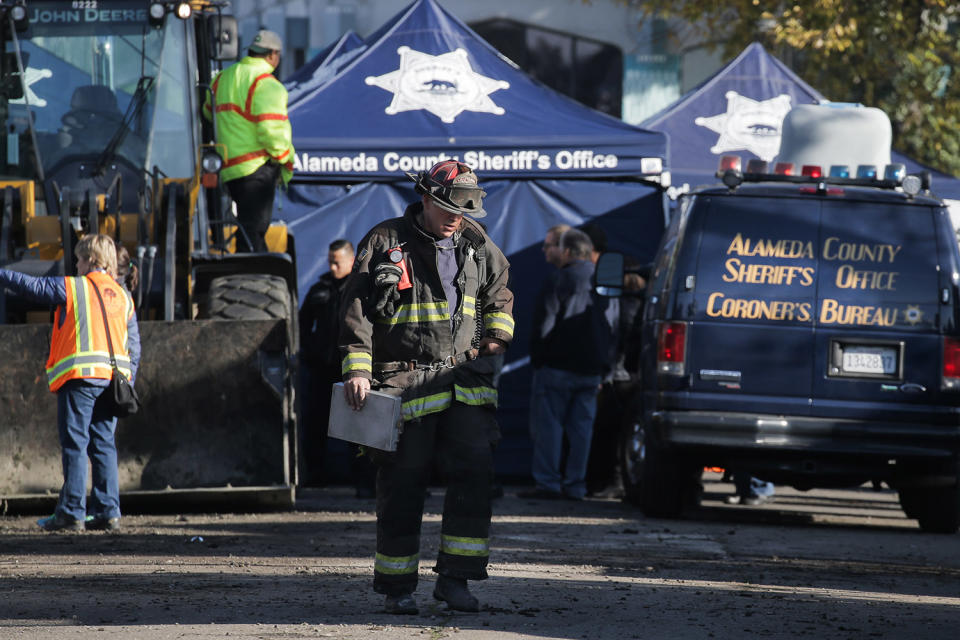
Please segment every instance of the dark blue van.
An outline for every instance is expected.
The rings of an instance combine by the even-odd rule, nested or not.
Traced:
[[[686,194],[662,241],[646,293],[642,358],[643,415],[627,438],[626,490],[648,515],[674,517],[699,500],[701,470],[706,466],[748,470],[758,478],[799,488],[857,486],[869,480],[885,482],[898,491],[902,508],[927,531],[955,532],[960,524],[960,325],[960,253],[947,210],[915,176],[888,175],[888,179],[825,177],[817,167],[804,167],[806,175],[724,172],[724,184]],[[616,265],[609,279],[602,257],[597,283],[618,286]]]

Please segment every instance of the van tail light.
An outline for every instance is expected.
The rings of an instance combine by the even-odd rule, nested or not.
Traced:
[[[951,337],[943,337],[943,359],[942,382],[942,388],[947,389],[960,389],[960,339]]]
[[[685,371],[687,322],[666,322],[660,325],[658,338],[657,365],[658,372],[673,375],[683,375]],[[960,354],[960,343],[958,343],[958,354]],[[960,365],[960,359],[957,364]]]

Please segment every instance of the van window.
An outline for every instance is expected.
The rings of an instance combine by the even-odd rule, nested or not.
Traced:
[[[881,328],[928,328],[935,324],[938,307],[938,259],[933,209],[925,206],[913,206],[899,203],[851,202],[824,202],[823,207],[818,285],[820,304],[817,323],[822,326],[847,325]]]
[[[696,317],[705,320],[724,320],[779,324],[811,325],[816,314],[816,298],[819,210],[819,203],[783,198],[717,197],[710,199],[708,208],[701,207],[700,247],[696,271]]]
[[[668,286],[671,267],[689,211],[691,199],[686,199],[681,202],[681,209],[677,211],[661,239],[657,253],[659,257],[654,266],[646,291],[648,295],[662,295]]]

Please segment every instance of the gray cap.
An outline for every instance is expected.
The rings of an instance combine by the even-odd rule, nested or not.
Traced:
[[[248,48],[252,52],[260,54],[265,54],[271,51],[283,51],[283,44],[281,38],[277,33],[269,30],[259,30]]]

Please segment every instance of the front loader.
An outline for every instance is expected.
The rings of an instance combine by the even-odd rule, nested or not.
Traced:
[[[270,225],[267,253],[239,253],[245,242],[218,175],[221,162],[213,124],[200,116],[216,65],[239,56],[236,19],[224,14],[225,1],[147,2],[140,0],[0,0],[0,30],[4,44],[0,75],[0,266],[37,276],[75,275],[74,245],[85,234],[99,231],[124,244],[140,269],[141,285],[133,292],[141,331],[142,361],[136,385],[144,404],[140,414],[119,421],[117,436],[123,508],[179,508],[209,503],[236,504],[241,500],[277,507],[292,506],[296,481],[295,355],[297,351],[295,258],[293,238],[282,224]],[[47,390],[44,367],[51,329],[51,310],[0,294],[0,503],[46,506],[62,482],[54,395]]]

